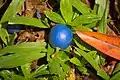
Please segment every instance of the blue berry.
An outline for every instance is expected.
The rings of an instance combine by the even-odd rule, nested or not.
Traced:
[[[53,27],[52,28],[50,32],[49,39],[49,41],[52,47],[55,48],[57,47],[63,50],[64,49],[65,49],[71,44],[73,36],[71,29],[69,29],[66,25],[62,24],[58,24]]]

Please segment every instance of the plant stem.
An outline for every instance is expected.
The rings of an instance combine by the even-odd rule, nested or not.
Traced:
[[[54,58],[57,54],[59,52],[60,48],[56,47],[55,51],[52,55],[52,58]]]

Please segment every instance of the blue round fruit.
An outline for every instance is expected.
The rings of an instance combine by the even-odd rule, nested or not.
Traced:
[[[65,49],[71,44],[73,36],[71,29],[69,29],[66,25],[62,24],[58,24],[53,27],[52,28],[49,35],[49,42],[53,48],[56,48],[57,47],[63,50],[64,49]]]

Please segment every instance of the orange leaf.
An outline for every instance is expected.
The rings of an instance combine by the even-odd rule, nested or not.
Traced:
[[[91,32],[81,31],[77,30],[79,31],[76,31],[77,35],[84,41],[98,50],[106,54],[107,55],[119,60],[120,60],[120,37],[109,35],[95,32]]]

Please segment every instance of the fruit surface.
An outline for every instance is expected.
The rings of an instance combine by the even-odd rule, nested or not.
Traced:
[[[55,48],[57,47],[61,49],[64,49],[68,47],[72,41],[73,35],[71,29],[69,29],[66,25],[62,24],[58,24],[53,27],[52,28],[49,35],[49,41],[52,47]]]

